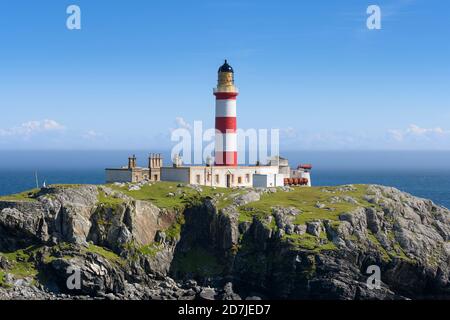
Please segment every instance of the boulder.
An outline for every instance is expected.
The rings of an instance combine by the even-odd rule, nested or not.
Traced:
[[[213,288],[204,288],[199,294],[198,296],[200,300],[215,300],[217,294],[215,289]]]
[[[233,285],[231,282],[227,282],[224,287],[223,289],[223,293],[221,297],[221,300],[241,300],[241,297],[233,291]]]
[[[234,204],[238,206],[242,206],[252,202],[255,202],[260,200],[260,194],[252,190],[252,191],[247,192],[234,198]]]
[[[322,230],[322,223],[319,221],[314,221],[310,222],[307,222],[306,225],[306,233],[310,234],[317,237],[319,236]]]
[[[315,207],[319,209],[323,209],[326,208],[326,205],[318,201],[317,201],[315,205]]]

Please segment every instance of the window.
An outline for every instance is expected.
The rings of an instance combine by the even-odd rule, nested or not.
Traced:
[[[200,184],[201,180],[201,176],[200,175],[196,175],[196,183],[199,184]]]
[[[219,176],[217,173],[215,176],[215,181],[218,185],[220,181]]]
[[[249,183],[250,181],[250,175],[248,174],[247,173],[245,177],[246,183]]]
[[[235,177],[232,173],[231,178],[232,183],[234,183],[235,179],[234,180]]]
[[[242,177],[238,177],[238,184],[242,184]]]
[[[158,176],[159,175],[154,175],[154,181],[159,181]]]
[[[211,178],[211,174],[208,173],[207,176],[207,181],[210,182]]]

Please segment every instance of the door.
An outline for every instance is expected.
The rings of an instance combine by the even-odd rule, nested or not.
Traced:
[[[231,175],[229,174],[227,174],[226,184],[229,189],[231,186]]]

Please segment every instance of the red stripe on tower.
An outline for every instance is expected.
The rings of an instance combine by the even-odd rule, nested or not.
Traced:
[[[238,91],[234,84],[234,71],[225,59],[225,63],[219,68],[218,75],[218,85],[213,94],[216,96],[216,119],[215,124],[216,128],[215,147],[215,165],[220,166],[237,166],[238,162],[237,149],[237,139],[236,132],[237,128],[236,113],[236,99],[238,95]]]
[[[215,127],[216,125],[216,130],[220,132],[221,133],[235,133],[237,124],[236,121],[236,117],[217,117],[216,115]]]
[[[219,100],[236,100],[236,98],[238,94],[237,92],[215,92],[216,99]]]

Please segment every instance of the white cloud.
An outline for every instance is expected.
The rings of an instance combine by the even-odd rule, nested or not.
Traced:
[[[42,128],[47,131],[56,130],[58,131],[66,129],[65,128],[65,127],[59,123],[54,120],[50,120],[46,119],[41,124]]]
[[[175,122],[178,127],[178,128],[182,128],[190,130],[192,129],[191,123],[190,125],[184,118],[180,117],[176,117]]]
[[[13,127],[5,129],[0,129],[0,136],[9,136],[28,137],[35,134],[45,132],[51,132],[64,131],[65,127],[56,121],[55,120],[45,119],[46,120],[38,121],[34,120],[25,122],[18,126]]]
[[[82,135],[82,136],[84,139],[91,140],[95,140],[100,138],[104,138],[105,137],[103,133],[98,132],[94,130],[89,130]]]
[[[292,127],[286,127],[288,128],[280,129],[280,137],[282,138],[293,139],[298,137],[298,133],[297,129],[296,129]]]
[[[396,141],[401,142],[411,140],[429,140],[434,141],[447,138],[450,138],[450,130],[445,130],[440,127],[430,128],[423,128],[412,123],[409,127],[403,130],[399,129],[393,129],[388,131],[391,137]]]
[[[297,129],[292,127],[288,127],[280,130],[280,143],[281,149],[291,149],[314,150],[335,150],[358,149],[367,149],[371,147],[373,138],[362,132],[340,131],[327,131],[317,132]]]
[[[412,124],[403,129],[392,129],[385,132],[345,131],[325,131],[319,132],[298,130],[294,128],[288,128],[280,130],[281,145],[281,149],[324,150],[450,150],[450,131],[441,127],[427,128]]]
[[[394,141],[401,142],[403,139],[403,132],[401,130],[395,129],[392,129],[388,130],[388,136],[394,140]]]

